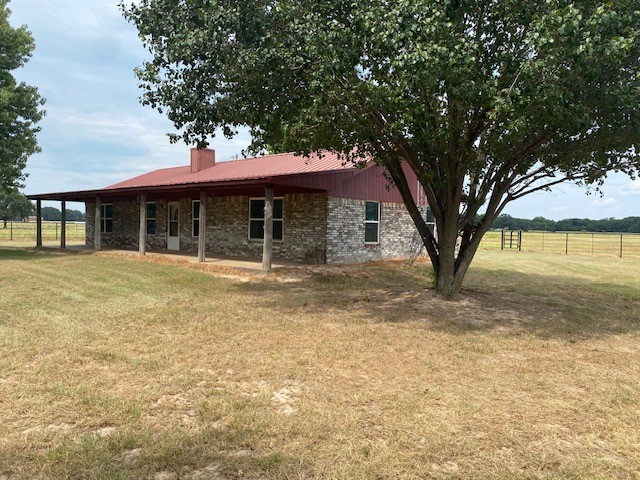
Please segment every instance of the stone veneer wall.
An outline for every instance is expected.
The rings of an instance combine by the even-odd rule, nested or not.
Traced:
[[[350,199],[329,197],[328,202],[328,216],[327,263],[354,263],[387,259],[408,258],[418,250],[420,246],[415,226],[408,212],[403,204],[381,202],[380,210],[380,220],[379,243],[374,245],[365,244],[365,201]]]
[[[380,221],[380,243],[376,245],[364,245],[365,201],[330,197],[325,194],[294,194],[284,196],[284,237],[282,242],[274,241],[274,258],[309,263],[354,263],[386,259],[406,258],[414,254],[419,245],[415,227],[403,204],[382,203]],[[262,256],[262,241],[249,241],[248,236],[249,198],[245,196],[208,197],[207,213],[206,250],[208,255],[240,256],[258,258]],[[136,201],[113,202],[113,233],[102,233],[102,244],[106,247],[138,249],[139,207]],[[192,236],[192,198],[180,199],[180,251],[196,254],[198,238]],[[159,199],[156,203],[156,235],[147,235],[147,249],[152,250],[166,250],[167,201]],[[93,246],[95,205],[89,202],[86,206],[86,243]]]
[[[138,249],[139,223],[139,203],[135,201],[120,201],[116,202],[104,202],[113,204],[113,233],[102,232],[102,246],[109,247],[131,249]],[[146,248],[150,250],[161,250],[166,248],[167,216],[167,202],[163,200],[158,200],[150,203],[156,203],[156,234],[146,236]],[[95,203],[86,203],[86,245],[94,245],[94,231]]]
[[[327,245],[327,194],[293,194],[284,196],[284,241],[274,241],[274,258],[309,263],[324,263]],[[262,254],[262,241],[248,240],[249,211],[249,198],[245,196],[215,197],[207,198],[206,252],[212,255],[242,256],[259,258]],[[137,202],[113,202],[114,209],[113,220],[113,233],[102,233],[103,246],[132,249],[138,249],[139,207]],[[180,251],[192,253],[197,253],[198,238],[192,236],[192,198],[180,199]],[[156,235],[147,236],[147,247],[151,250],[166,250],[167,216],[167,201],[157,201],[157,226]],[[88,203],[86,207],[87,217],[87,244],[93,244],[95,204]]]

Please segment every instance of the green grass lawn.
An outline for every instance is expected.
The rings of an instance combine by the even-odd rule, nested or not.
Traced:
[[[300,267],[266,275],[240,274],[114,256],[0,249],[0,479],[166,479],[275,478],[387,479],[520,478],[540,479],[639,478],[640,454],[640,261],[631,259],[572,257],[510,252],[481,252],[472,268],[463,295],[455,302],[441,301],[428,286],[429,266],[392,263],[342,267]]]

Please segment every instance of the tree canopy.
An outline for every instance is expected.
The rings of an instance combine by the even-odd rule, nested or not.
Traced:
[[[326,150],[337,151],[356,164],[369,157],[386,168],[389,178],[398,188],[428,251],[436,274],[436,290],[448,297],[457,293],[481,239],[508,202],[568,180],[596,187],[608,171],[620,171],[633,175],[638,168],[640,77],[640,6],[637,0],[600,1],[450,0],[174,0],[143,0],[123,6],[126,17],[134,23],[154,58],[137,70],[144,92],[142,102],[166,113],[178,130],[171,139],[204,145],[219,130],[231,138],[239,126],[249,126],[253,140],[250,150],[256,152],[268,147],[305,153]],[[412,197],[401,164],[409,164],[423,186],[437,226],[437,237],[433,236]]]
[[[7,6],[9,0],[0,0],[0,189],[9,189],[20,186],[25,177],[24,170],[28,156],[39,151],[36,136],[41,129],[35,125],[45,115],[41,107],[44,103],[36,88],[23,82],[17,82],[11,72],[25,65],[35,48],[33,39],[25,25],[14,29],[9,22],[10,11]]]
[[[516,218],[506,214],[502,214],[492,223],[492,228],[515,230],[556,231],[576,231],[599,232],[640,233],[640,217],[634,216],[621,219],[611,218],[605,218],[598,220],[583,218],[570,218],[556,221],[540,217],[529,219]]]
[[[20,220],[27,217],[35,211],[34,205],[23,195],[16,189],[12,189],[8,191],[0,191],[0,220],[2,220],[5,228],[8,220]]]
[[[41,211],[43,220],[48,221],[61,221],[62,217],[61,210],[57,208],[53,207],[43,207]],[[78,210],[65,209],[66,215],[66,221],[74,222],[78,222],[85,221],[85,213]]]

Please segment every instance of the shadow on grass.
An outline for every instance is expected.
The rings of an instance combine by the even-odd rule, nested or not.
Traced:
[[[599,281],[563,273],[561,268],[544,275],[518,272],[514,269],[496,269],[474,266],[469,273],[464,290],[455,301],[447,301],[438,296],[431,286],[431,267],[425,264],[408,266],[400,262],[385,262],[361,265],[300,267],[278,270],[267,276],[253,276],[251,281],[229,285],[229,294],[238,293],[240,301],[245,301],[284,317],[322,316],[330,312],[336,321],[353,322],[377,322],[395,324],[415,323],[420,327],[458,335],[495,330],[512,335],[533,335],[540,338],[556,338],[572,342],[640,331],[640,289],[628,284],[604,280],[617,278],[611,273]],[[0,260],[49,260],[79,253],[0,248]]]
[[[481,331],[498,330],[511,335],[534,335],[540,338],[556,338],[572,342],[640,331],[640,291],[632,286],[600,281],[592,281],[574,276],[553,274],[546,275],[518,273],[512,270],[499,270],[476,267],[469,275],[466,287],[456,300],[447,301],[438,296],[430,285],[430,268],[422,265],[408,267],[397,264],[383,266],[375,265],[312,268],[308,274],[298,275],[298,279],[283,284],[274,277],[239,286],[240,290],[259,304],[285,315],[322,315],[330,311],[348,322],[418,323],[426,328],[458,335]],[[296,270],[289,272],[295,278]]]

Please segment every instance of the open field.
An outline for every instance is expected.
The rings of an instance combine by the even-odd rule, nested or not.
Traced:
[[[501,478],[526,479],[639,478],[640,454],[640,261],[632,259],[575,257],[509,252],[481,252],[469,275],[466,292],[455,302],[441,302],[428,287],[429,267],[388,264],[341,267],[304,267],[260,275],[225,272],[98,254],[69,254],[0,249],[0,479],[208,479],[257,478],[408,479]]]
[[[586,232],[556,232],[522,231],[522,251],[568,255],[589,255],[640,258],[640,234],[600,232],[596,233]],[[481,241],[481,250],[501,250],[502,231],[489,231]],[[518,249],[518,231],[505,231],[505,249]]]
[[[8,222],[7,228],[3,228],[3,223],[0,221],[0,246],[13,247],[27,246],[32,247],[35,245],[36,237],[36,223],[14,222]],[[43,222],[42,226],[43,244],[47,246],[59,245],[61,232],[60,222]],[[67,228],[66,237],[68,245],[81,244],[85,243],[85,223],[67,222]]]

